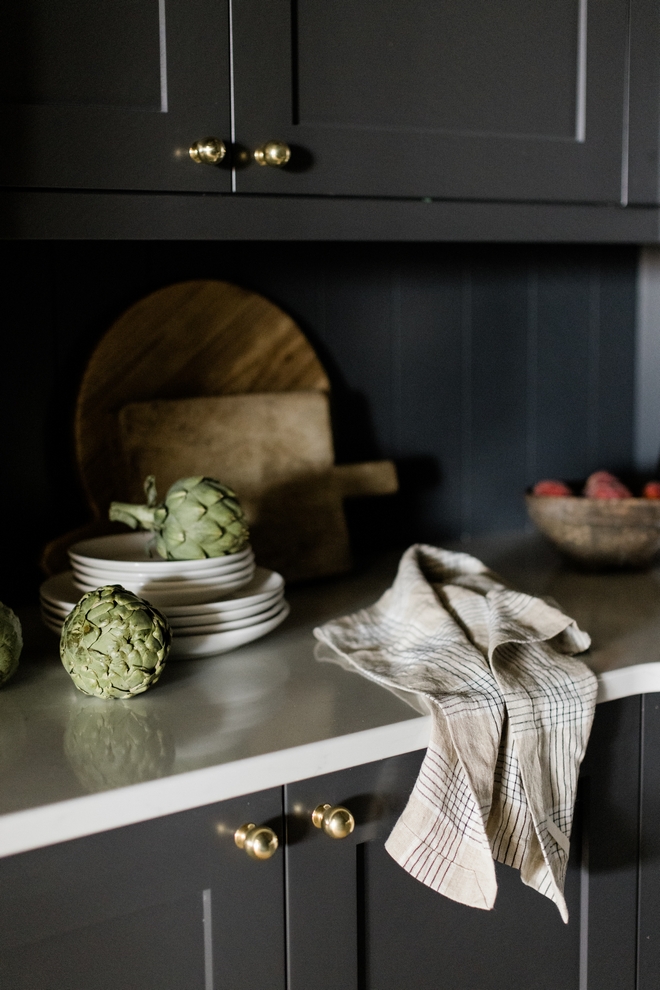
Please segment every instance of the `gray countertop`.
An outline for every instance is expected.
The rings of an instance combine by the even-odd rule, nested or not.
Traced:
[[[262,640],[219,657],[171,662],[156,688],[130,701],[104,701],[79,694],[59,661],[57,639],[40,625],[37,608],[21,611],[27,645],[17,674],[0,692],[0,856],[180,810],[422,747],[428,737],[429,720],[390,692],[338,666],[314,660],[313,626],[371,603],[392,582],[398,558],[390,555],[347,576],[290,589],[291,615],[280,628]],[[660,688],[660,571],[585,575],[568,567],[537,536],[516,534],[461,544],[526,593],[550,595],[592,635],[593,649],[584,658],[601,677],[601,700]]]

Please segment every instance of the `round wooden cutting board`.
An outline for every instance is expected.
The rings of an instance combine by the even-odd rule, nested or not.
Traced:
[[[348,531],[343,508],[344,497],[393,493],[398,487],[392,462],[335,466],[328,398],[330,383],[312,347],[292,319],[262,296],[221,281],[194,281],[170,286],[138,302],[115,322],[97,346],[85,371],[76,406],[75,435],[78,465],[94,519],[90,523],[49,543],[41,560],[48,574],[67,569],[67,548],[78,539],[112,531],[107,512],[111,501],[141,501],[143,476],[156,472],[161,496],[172,481],[187,474],[210,473],[225,480],[244,496],[255,550],[262,564],[282,572],[288,581],[347,571],[351,563]]]
[[[158,291],[136,303],[113,324],[97,346],[85,371],[77,402],[75,420],[76,453],[86,495],[97,520],[105,519],[110,501],[123,498],[124,472],[118,429],[118,411],[128,403],[164,399],[307,390],[329,391],[329,380],[309,342],[294,321],[278,307],[260,295],[223,281],[200,280],[176,284]]]

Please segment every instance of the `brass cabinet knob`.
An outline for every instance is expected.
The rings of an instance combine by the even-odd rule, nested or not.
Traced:
[[[234,835],[235,843],[240,849],[244,849],[251,858],[258,860],[266,860],[272,857],[278,848],[278,837],[272,829],[266,826],[258,826],[253,823],[247,823],[238,828]]]
[[[258,148],[254,152],[254,159],[261,166],[282,167],[288,163],[291,157],[291,150],[288,145],[282,142],[271,141]]]
[[[226,147],[223,141],[214,137],[207,137],[191,145],[189,149],[189,156],[197,163],[202,163],[214,165],[222,161],[226,154]]]
[[[353,832],[355,825],[354,817],[349,810],[341,806],[332,806],[328,804],[319,804],[312,814],[312,822],[317,828],[321,829],[329,836],[336,839],[343,839]]]

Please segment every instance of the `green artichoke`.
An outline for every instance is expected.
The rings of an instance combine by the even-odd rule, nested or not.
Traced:
[[[23,644],[21,625],[15,613],[8,607],[0,602],[0,685],[4,684],[16,671]]]
[[[123,522],[134,529],[139,528],[155,532],[155,548],[163,558],[174,560],[188,560],[222,556],[240,551],[248,543],[249,531],[244,514],[234,492],[215,479],[199,476],[181,479],[171,486],[163,502],[158,505],[154,477],[150,476],[145,480],[146,505],[134,505],[112,501],[109,512],[110,520]]]
[[[171,643],[171,631],[166,618],[147,602],[118,585],[109,585],[85,594],[67,617],[62,627],[60,650],[62,662],[78,689],[85,694],[105,698],[130,698],[145,691],[160,678]]]

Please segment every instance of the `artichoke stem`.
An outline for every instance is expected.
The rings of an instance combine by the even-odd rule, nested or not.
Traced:
[[[145,480],[144,485],[144,489],[147,500],[147,506],[151,508],[157,506],[157,492],[155,482],[155,475],[149,475]]]
[[[109,519],[112,521],[118,521],[123,523],[134,529],[140,528],[144,530],[153,531],[155,528],[155,507],[151,507],[147,505],[134,505],[126,503],[116,502],[112,502],[109,511]]]

